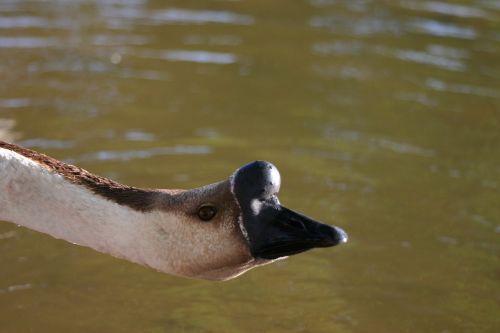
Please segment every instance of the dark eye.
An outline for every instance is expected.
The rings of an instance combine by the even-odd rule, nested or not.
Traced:
[[[203,205],[205,206],[201,206],[198,211],[198,216],[201,220],[205,221],[209,221],[210,220],[216,215],[216,208],[210,205]]]

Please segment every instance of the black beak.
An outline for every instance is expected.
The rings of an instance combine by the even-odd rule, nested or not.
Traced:
[[[318,247],[329,247],[344,243],[348,240],[347,234],[340,228],[320,223],[301,214],[288,209],[282,206],[276,206],[272,205],[264,209],[258,217],[261,231],[249,235],[252,253],[254,257],[269,259],[274,259],[299,253]]]
[[[280,204],[276,195],[280,186],[280,176],[276,168],[270,163],[262,161],[257,161],[240,168],[235,174],[233,180],[233,190],[242,210],[243,225],[246,232],[252,254],[255,258],[275,259],[303,252],[316,247],[329,247],[346,242],[348,238],[347,234],[340,228],[320,223],[306,216],[288,209]]]

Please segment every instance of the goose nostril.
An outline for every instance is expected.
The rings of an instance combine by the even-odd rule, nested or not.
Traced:
[[[306,230],[306,228],[302,221],[293,219],[290,219],[288,222],[289,225],[298,229],[305,230]]]

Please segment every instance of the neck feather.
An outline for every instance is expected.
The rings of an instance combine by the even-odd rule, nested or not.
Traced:
[[[45,169],[64,178],[69,183],[86,187],[87,189],[100,196],[124,206],[143,212],[153,210],[159,197],[168,193],[156,190],[144,189],[124,185],[107,178],[96,175],[76,166],[64,163],[58,160],[32,150],[28,149],[12,144],[0,141],[0,149],[4,149],[16,153],[38,165],[41,169]]]
[[[21,147],[0,141],[0,220],[9,221],[53,236],[73,243],[90,247],[100,251],[138,263],[158,268],[161,264],[164,271],[169,269],[162,263],[158,263],[155,254],[155,245],[148,236],[153,234],[158,221],[172,220],[171,226],[177,225],[175,214],[155,208],[158,201],[166,201],[173,195],[163,191],[142,189],[126,186],[105,178],[94,175],[84,170]]]

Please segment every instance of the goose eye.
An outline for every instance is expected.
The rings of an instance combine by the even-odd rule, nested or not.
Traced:
[[[210,205],[204,205],[206,206],[201,206],[198,211],[198,216],[201,220],[205,221],[209,221],[210,220],[216,215],[216,208]]]

